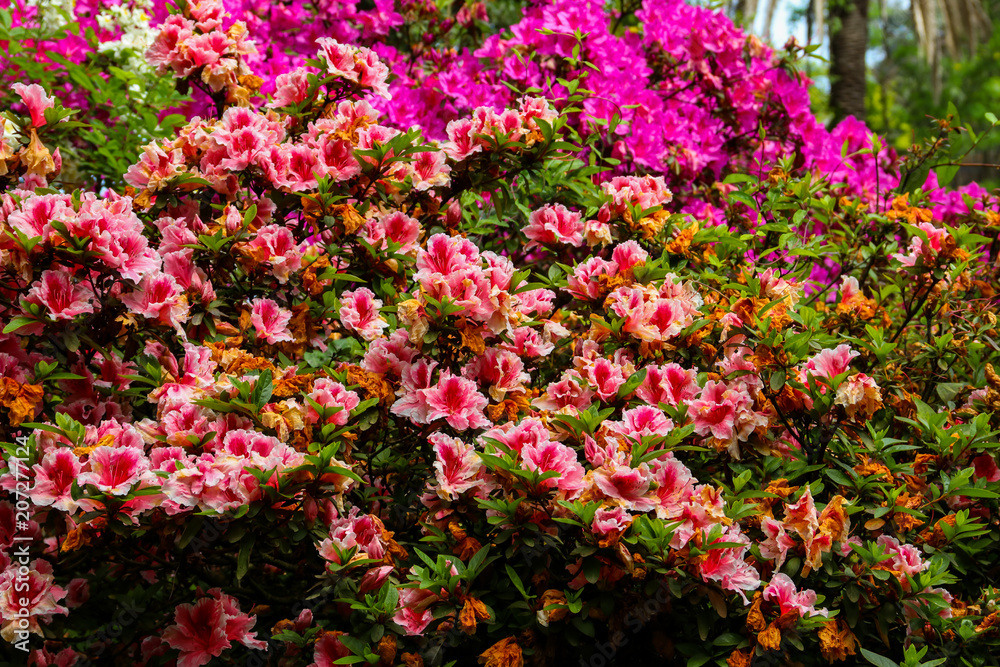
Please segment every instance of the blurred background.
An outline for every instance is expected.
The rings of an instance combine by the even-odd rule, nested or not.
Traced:
[[[793,38],[800,44],[815,44],[819,47],[802,67],[816,83],[812,91],[813,107],[819,119],[831,125],[850,114],[862,119],[900,152],[937,134],[937,119],[947,117],[950,110],[961,109],[961,124],[969,123],[978,133],[991,123],[985,119],[988,112],[1000,115],[1000,29],[1000,0],[730,0],[703,4],[724,10],[731,18],[778,48]],[[977,181],[989,188],[1000,186],[1000,170],[993,165],[1000,163],[1000,132],[993,131],[967,159],[953,185]]]

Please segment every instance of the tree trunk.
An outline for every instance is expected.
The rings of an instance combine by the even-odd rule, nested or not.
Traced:
[[[839,23],[839,28],[831,37],[830,49],[831,63],[830,69],[831,79],[831,105],[834,115],[834,123],[838,123],[851,114],[861,121],[865,121],[866,66],[865,57],[868,44],[868,10],[869,0],[840,0],[830,5],[831,23]]]

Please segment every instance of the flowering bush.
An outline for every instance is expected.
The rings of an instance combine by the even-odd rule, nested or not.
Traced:
[[[603,664],[823,664],[864,659],[874,664],[996,664],[998,637],[996,566],[1000,376],[996,375],[997,202],[976,188],[953,194],[938,187],[935,155],[958,124],[942,121],[942,140],[902,161],[856,123],[825,133],[805,107],[805,84],[766,48],[708,10],[661,2],[621,16],[582,1],[532,4],[507,32],[490,32],[482,3],[462,4],[447,30],[439,9],[418,3],[282,5],[267,24],[254,4],[180,3],[146,41],[143,79],[181,109],[90,165],[88,188],[65,178],[107,110],[24,79],[6,100],[0,171],[0,437],[6,441],[0,507],[0,604],[5,654],[40,665],[109,664],[444,665]],[[95,34],[72,58],[54,51],[42,82],[85,76],[109,39]],[[295,7],[332,16],[336,30],[310,24],[308,45],[280,28]],[[431,24],[428,39],[390,45]],[[23,73],[35,71],[19,52],[8,57]]]

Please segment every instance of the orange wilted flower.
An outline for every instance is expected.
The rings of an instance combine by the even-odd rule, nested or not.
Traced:
[[[477,622],[489,620],[491,616],[485,605],[479,600],[473,597],[467,597],[459,614],[459,626],[461,630],[467,634],[475,634],[477,627]]]
[[[838,619],[833,619],[824,624],[823,628],[818,633],[822,655],[830,662],[846,660],[848,655],[856,655],[856,638],[845,621]]]
[[[752,655],[749,651],[736,649],[731,654],[727,660],[727,665],[730,667],[750,667],[752,658]]]
[[[562,620],[568,613],[568,609],[564,607],[549,609],[545,609],[552,605],[566,605],[567,601],[564,593],[554,589],[549,589],[544,592],[540,601],[540,607],[537,613],[539,623],[546,628],[550,622]]]
[[[0,404],[9,410],[10,425],[17,426],[34,417],[37,407],[42,403],[44,392],[42,385],[22,384],[9,377],[5,377],[0,384]]]
[[[523,657],[521,648],[514,637],[508,637],[498,642],[482,653],[479,658],[478,662],[486,667],[523,667]]]
[[[775,622],[773,622],[757,635],[758,642],[761,648],[768,651],[776,651],[780,649],[781,639],[781,631]]]

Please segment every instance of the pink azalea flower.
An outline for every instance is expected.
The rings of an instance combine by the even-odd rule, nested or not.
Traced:
[[[257,298],[251,302],[251,322],[256,330],[258,337],[265,339],[267,343],[273,345],[279,342],[294,340],[287,326],[292,316],[292,311],[279,307],[276,302],[270,299]]]
[[[538,245],[553,245],[559,243],[580,247],[583,241],[583,225],[579,212],[571,211],[561,204],[545,206],[532,212],[529,217],[529,224],[521,230],[531,242],[527,247]]]
[[[128,494],[132,487],[139,482],[148,469],[148,461],[141,450],[131,447],[120,447],[100,446],[89,453],[87,465],[90,469],[79,476],[79,485],[93,484],[100,492],[120,496]]]
[[[722,440],[728,440],[733,438],[737,408],[737,397],[727,393],[727,388],[725,383],[709,380],[705,385],[699,398],[688,402],[689,412],[695,427],[695,431],[698,435],[705,436],[709,435]]]
[[[399,589],[399,608],[393,618],[394,622],[403,627],[407,635],[421,635],[434,618],[429,607],[440,598],[430,591],[417,588]]]
[[[267,261],[271,266],[272,273],[282,284],[286,283],[290,275],[301,268],[303,252],[301,247],[296,242],[290,229],[281,225],[268,225],[258,229],[256,235],[248,244],[250,248],[263,251]]]
[[[524,419],[516,425],[510,423],[491,429],[480,436],[481,440],[490,439],[496,440],[519,455],[525,446],[540,447],[550,441],[551,434],[543,422],[536,418],[532,417]]]
[[[316,380],[313,386],[313,391],[309,394],[309,398],[323,407],[340,407],[341,409],[328,418],[328,422],[340,426],[346,425],[349,419],[351,411],[360,404],[360,398],[354,391],[350,391],[342,384],[326,378],[321,378]],[[310,423],[316,423],[319,419],[319,413],[309,404],[307,418]]]
[[[62,447],[48,451],[40,463],[33,466],[35,474],[33,487],[30,493],[33,504],[40,506],[50,506],[71,515],[81,504],[71,498],[72,486],[81,471],[81,465],[78,458],[71,449]]]
[[[50,224],[52,220],[71,221],[78,215],[72,206],[72,200],[70,196],[59,194],[50,195],[31,195],[22,200],[19,207],[10,213],[7,221],[10,226],[19,231],[29,238],[40,237],[49,237],[54,231]]]
[[[402,374],[404,366],[410,364],[419,352],[410,346],[408,332],[402,328],[394,330],[389,338],[381,338],[372,342],[361,364],[366,371],[381,374],[391,374],[398,377]]]
[[[172,276],[164,273],[149,274],[144,278],[135,291],[122,296],[122,301],[133,313],[169,324],[179,329],[181,324],[188,319],[188,305],[180,287]]]
[[[316,641],[313,648],[313,663],[308,667],[335,667],[339,664],[345,664],[337,661],[354,655],[338,638],[342,636],[338,631],[324,631]]]
[[[163,631],[163,641],[181,652],[177,667],[199,667],[210,662],[231,646],[231,640],[240,641],[249,647],[261,649],[266,647],[266,643],[253,639],[249,632],[256,619],[240,613],[235,600],[213,588],[214,597],[203,597],[193,604],[187,603],[179,605],[175,608],[174,623]]]
[[[603,401],[608,401],[616,397],[618,390],[626,381],[621,368],[607,359],[600,358],[588,369],[588,379],[596,391],[597,396]]]
[[[430,410],[427,416],[429,422],[443,418],[453,428],[460,430],[483,428],[489,426],[490,422],[482,412],[489,402],[487,398],[479,393],[477,386],[473,381],[457,376],[452,376],[446,370],[440,377],[437,385],[423,391]]]
[[[665,184],[663,176],[646,176],[617,176],[601,185],[602,190],[610,199],[609,205],[612,211],[619,215],[625,214],[628,204],[643,210],[668,203],[672,200],[672,194]]]
[[[473,446],[444,434],[434,433],[428,438],[434,449],[435,455],[434,467],[437,481],[437,495],[446,500],[456,500],[462,493],[484,485],[480,474],[482,462]]]
[[[178,175],[186,170],[183,152],[179,149],[173,149],[152,143],[143,147],[143,152],[138,162],[130,166],[123,177],[126,183],[140,189],[147,189],[154,193],[163,188],[170,179]]]
[[[85,283],[79,283],[75,282],[72,275],[66,270],[48,270],[43,272],[39,279],[28,292],[27,301],[44,306],[48,312],[48,316],[52,321],[73,319],[82,314],[89,314],[94,312],[93,303],[95,295],[91,287]]]
[[[642,249],[636,241],[630,240],[615,247],[612,254],[612,261],[617,265],[620,272],[626,272],[630,271],[635,267],[645,263],[648,258],[648,253]]]
[[[614,456],[604,461],[602,466],[594,471],[593,480],[598,489],[609,498],[620,500],[626,508],[639,512],[644,512],[655,508],[656,504],[648,495],[652,480],[652,475],[647,464],[643,463],[637,468],[630,467],[630,456],[617,450]]]
[[[446,164],[447,154],[442,150],[435,151],[421,152],[414,154],[412,181],[414,189],[418,191],[425,191],[435,187],[443,187],[449,185],[451,167]]]
[[[764,517],[761,522],[761,528],[767,537],[759,546],[761,555],[766,558],[775,560],[775,569],[780,568],[787,557],[788,552],[796,547],[796,543],[785,531],[783,524],[770,517]]]
[[[47,122],[44,116],[45,109],[54,107],[56,98],[46,95],[45,89],[36,84],[26,85],[22,83],[14,83],[12,88],[21,98],[24,103],[28,108],[31,118],[31,124],[36,128],[44,126]]]
[[[940,252],[945,238],[949,236],[946,230],[927,222],[922,222],[915,226],[927,235],[927,243],[919,236],[915,234],[911,237],[908,254],[898,253],[891,257],[900,261],[902,265],[910,267],[915,266],[918,258],[922,256],[929,262]]]
[[[592,529],[595,535],[602,537],[619,533],[627,529],[630,525],[632,521],[632,517],[622,506],[603,506],[595,512],[592,524]]]
[[[643,437],[654,436],[666,436],[674,427],[673,423],[660,409],[650,406],[641,405],[623,412],[621,421],[607,421],[602,426],[609,431],[622,436],[632,441],[639,442]]]
[[[860,287],[857,278],[850,276],[845,276],[842,281],[840,288],[840,292],[841,302],[845,303],[850,301],[855,297],[860,294]]]
[[[69,613],[68,609],[57,603],[67,596],[67,591],[54,583],[51,563],[42,559],[37,559],[31,563],[25,576],[16,564],[8,566],[0,575],[0,618],[2,622],[0,634],[4,640],[11,643],[15,642],[15,630],[22,630],[18,618],[26,618],[28,632],[42,636],[40,621],[48,622],[55,614],[65,615]]]
[[[695,397],[700,392],[696,380],[697,372],[693,369],[685,369],[675,363],[670,363],[663,366],[656,366],[652,365],[646,367],[647,374],[635,393],[640,399],[655,407],[661,403],[665,403],[674,407]]]
[[[276,87],[272,101],[266,106],[276,108],[292,106],[305,101],[308,96],[309,85],[308,78],[309,71],[305,68],[298,68],[292,71],[280,74],[276,79]]]
[[[564,289],[574,296],[582,300],[596,299],[601,293],[601,284],[598,278],[602,275],[610,276],[616,274],[618,270],[617,264],[602,259],[598,257],[592,257],[584,262],[577,265],[571,275],[567,276],[567,285]]]
[[[521,450],[521,456],[526,470],[542,473],[557,472],[560,476],[543,480],[540,485],[543,488],[550,489],[554,488],[572,497],[586,486],[583,480],[585,472],[582,465],[578,462],[576,452],[571,448],[558,442],[545,442],[538,445],[528,444],[524,445]]]
[[[892,556],[887,563],[891,570],[913,577],[931,565],[929,562],[924,562],[919,549],[912,544],[902,544],[895,538],[883,534],[877,539],[877,544],[883,547],[887,555]]]
[[[361,514],[359,508],[353,507],[348,514],[338,516],[335,509],[329,521],[329,537],[318,546],[319,553],[324,559],[337,564],[344,564],[343,558],[353,551],[352,559],[369,559],[380,560],[385,556],[386,544],[382,538],[383,526],[378,518],[369,514]]]
[[[560,381],[551,383],[547,387],[544,395],[533,401],[533,405],[543,410],[556,411],[570,406],[583,410],[590,406],[593,401],[593,392],[584,383],[576,371],[566,371]]]
[[[850,367],[851,360],[860,354],[852,349],[846,344],[842,344],[833,349],[824,349],[809,359],[800,371],[799,378],[803,384],[807,384],[809,375],[819,378],[832,379],[848,371]]]
[[[530,381],[530,375],[524,371],[523,361],[515,354],[507,350],[491,347],[481,356],[476,358],[463,369],[463,375],[489,386],[489,392],[491,397],[498,402],[503,400],[506,393],[523,388],[524,384]]]
[[[678,517],[683,514],[686,502],[690,500],[694,490],[694,485],[697,481],[685,465],[671,455],[667,457],[655,459],[651,462],[652,480],[655,485],[654,492],[657,504],[656,509],[657,517],[663,519],[670,519]]]
[[[383,304],[382,300],[374,298],[374,293],[366,288],[359,288],[355,290],[343,292],[341,299],[340,320],[347,330],[357,332],[365,341],[372,341],[381,336],[381,331],[389,326],[387,321],[381,317],[379,311]]]
[[[816,615],[829,616],[828,609],[815,609],[815,603],[818,595],[812,590],[797,591],[794,582],[786,574],[776,573],[763,592],[763,599],[779,604],[781,615],[794,610],[804,617]]]
[[[375,248],[387,249],[390,241],[400,246],[396,253],[406,255],[418,249],[417,242],[421,229],[417,220],[400,211],[395,211],[387,215],[377,217],[369,222],[364,228],[366,241]]]
[[[218,588],[208,590],[209,595],[217,599],[223,608],[225,632],[228,640],[240,642],[249,648],[263,650],[267,648],[267,642],[263,640],[258,640],[251,631],[256,622],[256,617],[248,615],[239,609],[239,604],[237,599],[224,593]]]
[[[407,417],[415,423],[424,424],[429,423],[429,415],[432,409],[427,400],[427,390],[431,387],[433,380],[433,372],[438,363],[421,359],[411,364],[404,364],[401,376],[401,388],[397,394],[401,397],[391,406],[391,413]]]
[[[740,543],[739,547],[718,548],[709,550],[704,560],[700,561],[698,565],[699,572],[705,581],[718,581],[723,589],[738,593],[743,599],[745,604],[750,604],[744,592],[759,588],[761,582],[758,571],[743,559],[750,546],[750,540],[740,532],[739,524],[732,524],[721,537],[713,542]]]
[[[339,43],[336,39],[325,37],[316,40],[319,47],[319,56],[326,64],[328,74],[342,78],[369,89],[387,99],[391,99],[386,82],[389,71],[387,66],[380,61],[376,53],[366,47],[354,46]]]
[[[984,478],[988,482],[995,482],[1000,481],[1000,467],[998,467],[995,458],[988,454],[982,454],[972,459],[972,464],[974,468],[974,478]]]

